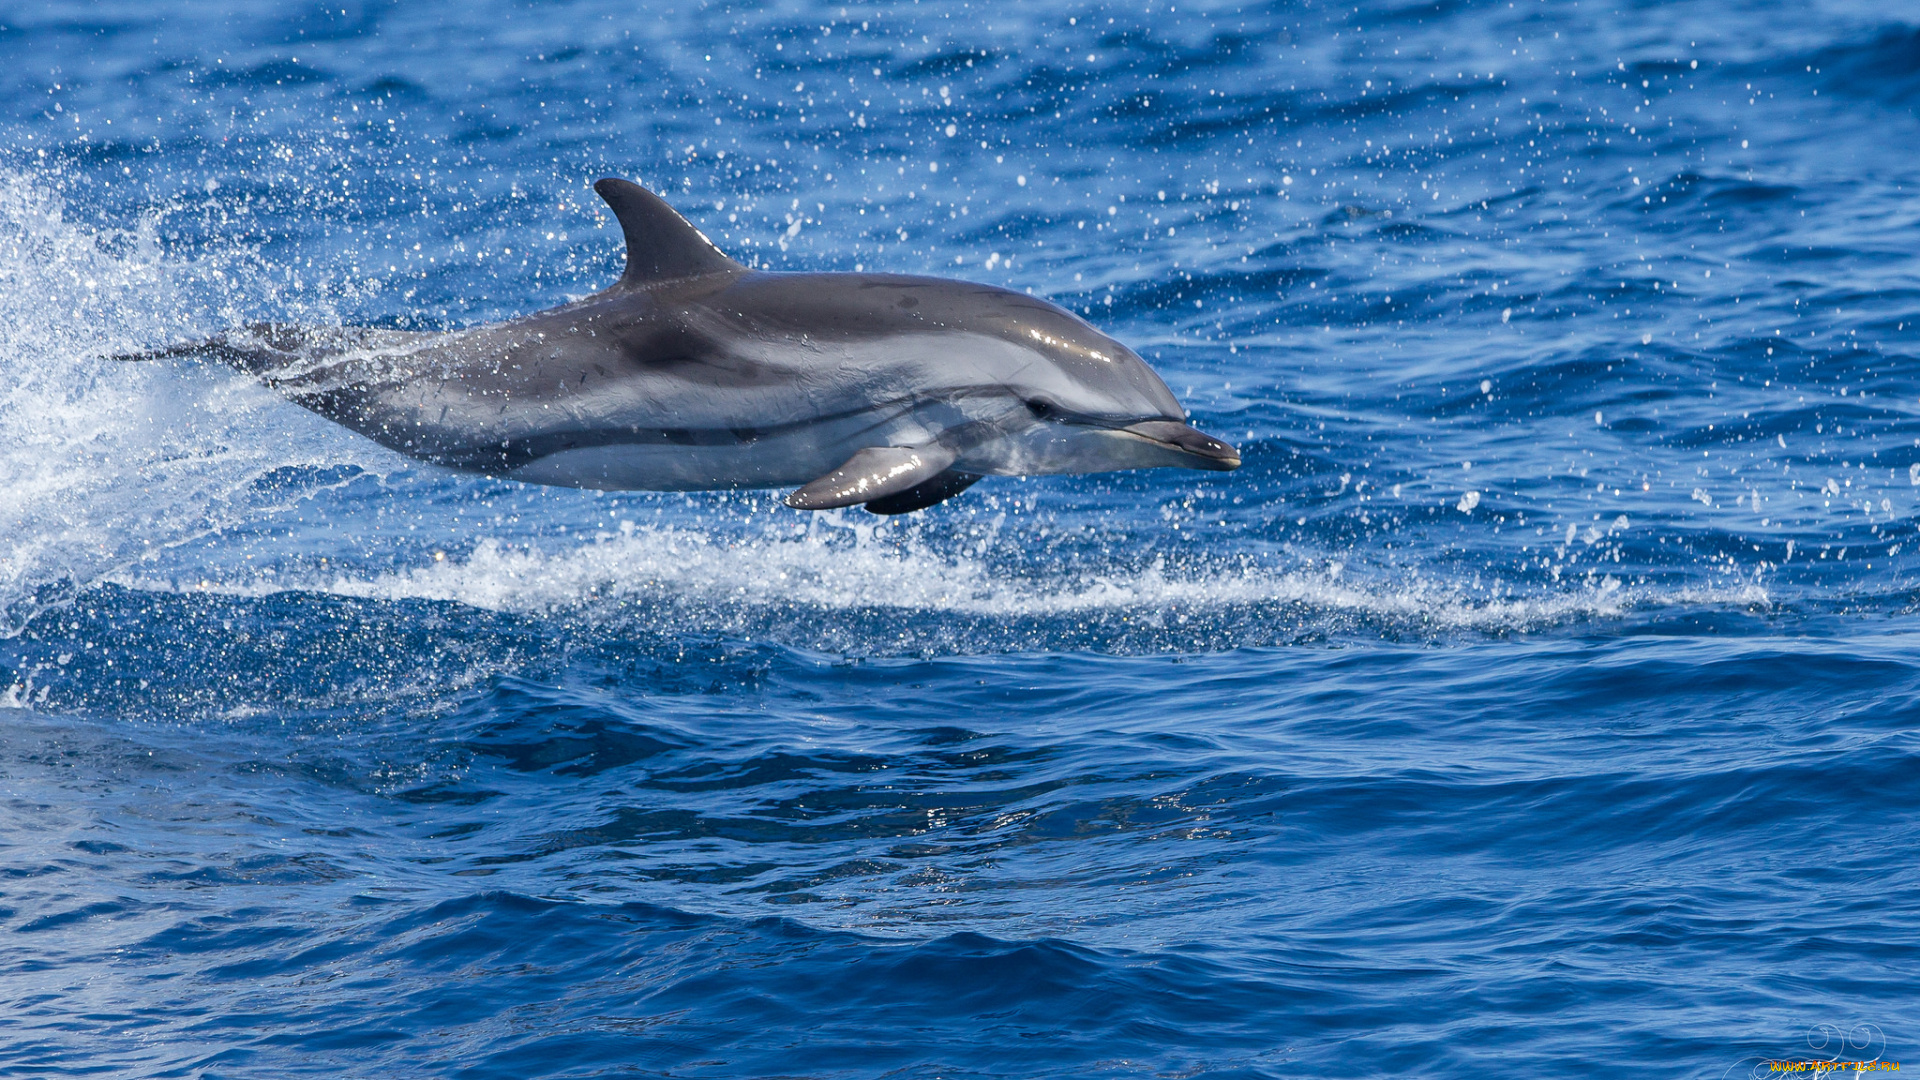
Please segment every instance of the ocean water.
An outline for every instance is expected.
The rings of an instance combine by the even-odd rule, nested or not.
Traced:
[[[1749,1076],[1773,1061],[1920,1057],[1920,612],[1920,15],[1902,4],[1501,2],[891,4],[9,3],[0,20],[0,1074],[24,1076],[874,1077]],[[651,185],[738,258],[767,269],[932,272],[1031,290],[1074,308],[1148,357],[1205,428],[1241,445],[1244,469],[990,480],[919,516],[791,512],[771,493],[587,493],[454,475],[389,454],[222,368],[102,360],[259,319],[435,328],[491,321],[590,294],[616,277],[623,253],[590,182],[614,174]]]

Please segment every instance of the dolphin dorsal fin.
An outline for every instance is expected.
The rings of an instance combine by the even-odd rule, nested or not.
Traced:
[[[625,235],[627,262],[620,286],[637,286],[659,281],[746,270],[743,266],[725,255],[702,233],[655,194],[634,183],[615,178],[600,179],[593,187],[614,213]]]

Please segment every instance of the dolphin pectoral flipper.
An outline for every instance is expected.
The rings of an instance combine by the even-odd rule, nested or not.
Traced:
[[[784,502],[794,509],[813,510],[830,509],[871,502],[904,493],[943,474],[957,457],[956,451],[937,444],[916,447],[868,447],[857,452],[838,468],[789,494]]]
[[[867,502],[865,509],[872,513],[882,515],[899,515],[927,508],[961,493],[981,479],[981,475],[949,469],[904,491]]]

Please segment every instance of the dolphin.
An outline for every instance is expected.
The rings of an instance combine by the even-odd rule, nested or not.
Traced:
[[[1136,353],[1059,306],[1007,289],[955,280],[877,273],[758,272],[732,260],[658,196],[624,179],[602,179],[595,186],[625,233],[626,271],[611,287],[575,302],[497,324],[444,333],[262,323],[132,358],[211,356],[253,375],[289,400],[415,459],[459,470],[532,483],[602,489],[688,490],[795,487],[784,502],[804,511],[861,505],[879,515],[912,512],[957,495],[984,476],[1081,473],[1167,466],[1226,471],[1241,465],[1235,448],[1194,428],[1170,389]]]

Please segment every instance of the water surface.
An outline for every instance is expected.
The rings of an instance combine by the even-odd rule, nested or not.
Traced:
[[[1920,699],[1914,512],[1920,503],[1919,22],[1894,4],[857,5],[400,4],[15,5],[0,33],[0,1067],[21,1076],[1423,1076],[1748,1074],[1767,1058],[1901,1059],[1914,1044]],[[221,369],[101,360],[259,319],[437,329],[494,320],[587,295],[618,276],[620,236],[589,187],[605,174],[651,185],[738,259],[769,270],[881,270],[986,280],[1065,303],[1148,356],[1205,427],[1241,445],[1243,470],[990,480],[922,515],[796,514],[767,492],[678,495],[560,491],[452,474],[394,456]]]

